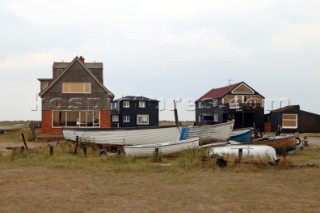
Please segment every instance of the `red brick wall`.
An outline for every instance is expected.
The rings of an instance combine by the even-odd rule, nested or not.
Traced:
[[[62,128],[52,128],[52,111],[50,110],[43,110],[42,113],[42,134],[58,133],[62,133]]]
[[[111,126],[111,111],[109,110],[101,110],[100,113],[100,127],[103,128],[110,128]]]

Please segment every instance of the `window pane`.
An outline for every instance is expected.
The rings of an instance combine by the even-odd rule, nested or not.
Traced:
[[[94,111],[94,126],[100,126],[100,115],[99,111]]]
[[[77,111],[68,111],[67,114],[67,126],[78,126],[79,124],[79,112]]]
[[[297,117],[297,115],[295,114],[283,114],[283,119],[296,119]]]
[[[63,89],[63,93],[90,93],[91,91],[91,83],[63,83],[62,87]]]
[[[148,125],[149,123],[149,115],[137,115],[137,124],[144,124]]]
[[[63,111],[53,111],[53,127],[58,127],[65,126],[65,112]]]
[[[282,124],[284,127],[296,127],[297,125],[296,121],[283,121]]]

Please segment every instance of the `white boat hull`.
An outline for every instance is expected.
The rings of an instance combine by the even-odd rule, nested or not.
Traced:
[[[157,148],[159,156],[160,155],[169,155],[181,152],[190,149],[194,149],[199,147],[199,138],[193,138],[191,139],[173,142],[166,143],[152,144],[141,145],[133,146],[125,146],[124,149],[126,156],[131,157],[146,157],[155,155]]]
[[[66,140],[76,141],[77,136],[80,141],[88,142],[93,143],[99,144],[118,145],[128,145],[153,144],[166,142],[173,141],[178,141],[180,136],[181,128],[177,127],[171,127],[167,128],[161,128],[139,129],[111,129],[101,130],[97,129],[91,130],[81,130],[80,128],[76,129],[63,129],[63,134]]]
[[[276,154],[276,150],[272,147],[264,145],[227,145],[229,146],[211,148],[209,152],[209,155],[214,155],[223,156],[230,155],[239,156],[240,150],[242,150],[242,157],[248,157],[261,158],[271,159],[273,163],[279,161]]]
[[[206,125],[190,127],[188,134],[186,138],[187,139],[197,137],[199,137],[201,145],[213,143],[215,142],[228,141],[228,140],[233,129],[234,124],[234,120],[232,120],[232,121],[220,124],[212,125]]]

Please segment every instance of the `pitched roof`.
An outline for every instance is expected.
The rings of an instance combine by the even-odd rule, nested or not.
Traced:
[[[86,62],[84,63],[87,68],[92,69],[102,69],[103,67],[103,63],[99,62]],[[53,68],[57,68],[57,69],[61,68],[63,69],[67,68],[70,63],[71,62],[54,62],[53,64]]]
[[[74,63],[79,62],[82,66],[87,73],[88,71],[88,73],[96,82],[109,96],[114,97],[114,94],[105,87],[92,73],[88,68],[85,63],[84,63],[80,60],[78,56],[76,56],[72,62],[68,63],[67,67],[65,67],[65,70],[49,85],[46,89],[39,93],[39,96],[42,97],[48,91],[61,79],[64,74],[68,72],[69,69]]]
[[[300,106],[298,105],[287,105],[289,106],[282,107],[278,109],[273,110],[270,112],[282,112],[292,109],[296,108],[300,108]]]
[[[231,91],[244,82],[240,82],[238,83],[223,87],[220,88],[212,89],[205,94],[196,101],[196,102],[200,102],[206,99],[216,99],[224,97],[225,95]]]
[[[148,98],[143,96],[125,96],[123,97],[118,99],[113,101],[113,102],[124,101],[155,101],[159,102],[159,100],[153,99]]]

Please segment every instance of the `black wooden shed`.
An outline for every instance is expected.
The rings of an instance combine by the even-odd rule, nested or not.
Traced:
[[[303,133],[320,133],[320,115],[313,113],[301,110],[299,105],[290,105],[285,107],[284,107],[271,111],[270,114],[266,115],[267,125],[271,126],[271,131],[275,132],[280,130],[285,133],[292,133],[296,132]]]

